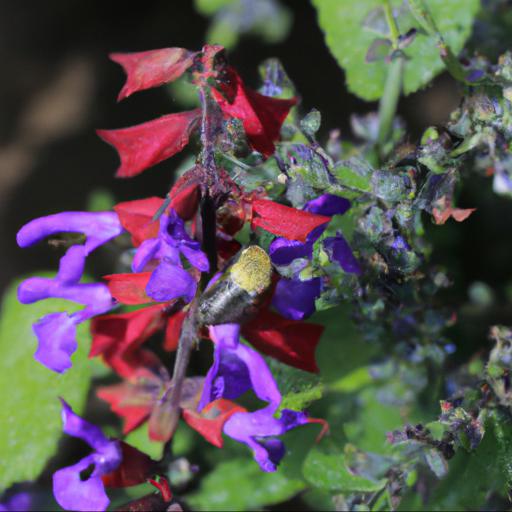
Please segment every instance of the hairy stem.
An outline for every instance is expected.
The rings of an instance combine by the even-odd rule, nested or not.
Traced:
[[[215,160],[215,144],[220,120],[218,110],[205,87],[199,90],[202,107],[201,132],[201,141],[202,145],[201,164],[205,172],[206,182],[203,187],[202,197],[200,205],[201,233],[202,249],[207,254],[210,266],[210,275],[204,274],[196,295],[190,306],[187,316],[182,327],[175,362],[173,374],[173,385],[169,396],[170,421],[169,430],[173,435],[177,427],[181,412],[180,402],[183,385],[186,375],[192,349],[197,344],[197,332],[199,327],[197,319],[197,300],[212,274],[216,272],[217,266],[216,233],[216,203],[212,193],[216,188],[218,176]],[[170,451],[170,445],[165,447]]]

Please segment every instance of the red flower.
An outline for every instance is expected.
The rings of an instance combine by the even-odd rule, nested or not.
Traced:
[[[151,272],[144,272],[140,273],[132,273],[114,274],[103,276],[103,279],[107,281],[107,285],[112,296],[119,302],[126,305],[135,305],[151,303],[154,300],[147,296],[146,291],[146,287],[151,276]]]
[[[158,221],[153,221],[153,217],[159,209],[164,204],[164,199],[157,197],[150,197],[144,199],[122,202],[117,204],[114,208],[124,229],[130,233],[134,247],[138,247],[145,239],[157,237],[159,226]]]
[[[212,87],[212,94],[223,112],[227,115],[241,120],[249,142],[253,148],[268,157],[273,154],[275,148],[274,143],[280,136],[280,129],[292,106],[296,104],[296,99],[278,99],[262,95],[246,87],[238,73],[232,68],[227,68],[228,83],[220,84],[223,94]]]
[[[190,135],[200,116],[200,108],[190,111],[166,115],[157,119],[127,128],[114,130],[97,130],[97,134],[106,142],[114,146],[118,152],[121,162],[116,174],[117,177],[131,177],[139,174],[146,169],[178,153],[188,144]]]
[[[160,86],[166,83],[176,80],[192,65],[197,52],[191,52],[182,48],[166,48],[150,51],[130,53],[114,53],[109,55],[110,59],[121,65],[125,71],[127,76],[126,82],[118,96],[118,101],[123,99],[138,91]]]
[[[259,227],[276,235],[290,239],[305,242],[308,234],[314,229],[330,221],[330,217],[324,216],[293,208],[268,200],[258,199],[253,201],[252,206],[253,216],[251,226],[253,229]]]
[[[183,411],[183,418],[189,426],[198,432],[208,441],[215,446],[221,448],[223,445],[222,433],[224,425],[229,418],[236,412],[246,412],[246,409],[229,400],[223,399],[219,399],[209,403],[199,414],[197,411],[189,409]]]
[[[311,372],[319,372],[314,355],[324,329],[322,325],[287,319],[267,309],[262,309],[257,317],[242,327],[242,334],[253,346],[263,353],[272,357],[282,362],[303,370]]]

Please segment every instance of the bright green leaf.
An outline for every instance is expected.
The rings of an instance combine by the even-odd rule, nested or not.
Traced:
[[[55,454],[62,431],[59,396],[65,398],[79,415],[83,410],[91,377],[92,365],[87,359],[90,342],[88,324],[83,324],[78,327],[78,349],[73,358],[73,367],[62,375],[53,372],[34,360],[33,355],[36,349],[37,341],[32,331],[32,324],[47,313],[59,311],[75,311],[81,307],[64,300],[51,299],[24,306],[17,301],[16,290],[19,282],[15,282],[7,291],[2,304],[0,323],[0,389],[2,389],[2,418],[0,422],[0,488],[8,488],[12,483],[36,479],[50,458]]]
[[[365,62],[366,53],[378,35],[365,22],[372,13],[383,4],[382,0],[362,0],[355,2],[348,0],[311,0],[318,11],[318,21],[325,35],[327,45],[338,62],[345,69],[348,88],[355,94],[366,100],[377,100],[382,96],[388,67],[386,61]],[[445,40],[455,54],[459,53],[470,33],[473,19],[480,6],[480,0],[425,0],[438,27]],[[444,65],[440,57],[435,39],[423,33],[418,33],[417,37],[405,51],[408,59],[405,65],[404,84],[404,94],[412,93],[425,85],[443,69]],[[413,27],[419,28],[418,23],[404,6],[403,13],[397,17],[399,28],[403,34]],[[398,9],[402,4],[402,0],[392,0],[393,6]]]
[[[273,473],[264,473],[255,462],[246,458],[240,458],[218,464],[215,469],[203,479],[199,490],[187,497],[187,503],[192,510],[200,511],[204,510],[211,511],[233,511],[258,510],[265,506],[275,504],[286,500],[292,497],[304,488],[305,484],[300,480],[289,479],[280,471]]]
[[[378,491],[384,487],[386,480],[373,481],[349,472],[345,465],[345,459],[343,454],[339,453],[326,453],[315,447],[309,454],[305,461],[303,468],[304,475],[310,484],[320,489],[335,492],[374,492]]]

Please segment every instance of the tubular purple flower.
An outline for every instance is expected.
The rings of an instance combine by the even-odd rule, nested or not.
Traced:
[[[92,317],[106,312],[112,307],[113,301],[107,286],[101,283],[79,283],[83,273],[87,255],[101,245],[122,233],[123,229],[116,214],[112,212],[64,212],[33,220],[25,225],[17,234],[18,244],[22,247],[27,247],[48,236],[63,232],[81,232],[87,237],[84,245],[75,245],[69,248],[60,261],[58,274],[53,278],[32,277],[22,282],[18,289],[18,298],[21,303],[28,304],[49,298],[59,298],[74,301],[87,307],[75,313],[58,312],[47,315],[36,322],[33,327],[39,343],[34,358],[54,371],[63,372],[72,366],[71,356],[77,348],[76,335],[76,325]]]
[[[93,250],[119,235],[123,230],[116,213],[112,212],[63,212],[35,219],[31,221],[22,227],[17,234],[17,242],[19,246],[23,248],[28,247],[45,238],[59,233],[70,232],[83,233],[87,238],[84,246],[86,255],[90,254]]]
[[[220,398],[236,399],[251,388],[258,398],[269,404],[256,412],[236,413],[224,425],[224,433],[236,440],[245,444],[253,450],[255,459],[264,471],[274,471],[285,452],[283,443],[274,437],[307,422],[307,416],[301,412],[283,410],[279,419],[274,417],[282,398],[271,372],[262,356],[254,350],[239,342],[240,326],[236,324],[225,324],[210,327],[210,334],[215,343],[214,362],[206,377],[198,410],[202,410],[210,402]]]
[[[22,491],[11,495],[7,498],[0,502],[0,512],[27,512],[33,509],[32,497],[30,493]]]
[[[272,304],[284,317],[296,320],[301,320],[310,316],[315,310],[315,300],[320,296],[322,288],[322,281],[319,277],[301,281],[299,274],[306,264],[291,268],[293,273],[291,279],[282,278],[278,283],[273,297]],[[277,266],[289,266],[297,259],[312,260],[314,244],[325,231],[328,225],[322,225],[310,232],[305,243],[288,240],[284,238],[277,238],[270,244],[269,253],[273,263]],[[359,274],[361,270],[348,244],[339,232],[335,237],[325,239],[322,243],[325,250],[330,254],[331,260],[338,262],[345,272]],[[345,198],[330,194],[324,194],[306,204],[303,210],[326,216],[340,215],[345,213],[350,207],[350,201]]]
[[[200,244],[188,235],[183,221],[178,215],[175,210],[171,208],[168,213],[161,216],[158,236],[144,241],[138,248],[132,263],[132,272],[141,272],[153,260],[159,260],[159,264],[153,272],[146,289],[147,295],[157,301],[165,301],[184,296],[188,301],[192,300],[196,290],[196,282],[190,274],[183,269],[180,258],[180,253],[188,260],[191,265],[201,271],[208,271],[209,265],[207,257],[200,248]]]
[[[245,444],[253,450],[254,457],[263,471],[270,472],[274,471],[286,452],[283,442],[276,437],[296,427],[308,423],[308,418],[304,412],[283,409],[279,418],[274,418],[275,410],[269,407],[250,413],[234,413],[224,425],[223,432],[230,437]]]
[[[54,496],[59,505],[66,510],[85,511],[102,511],[106,510],[110,502],[105,490],[101,477],[115,470],[120,464],[122,460],[122,451],[118,442],[107,439],[99,428],[76,415],[65,401],[61,400],[62,408],[63,431],[67,434],[82,439],[95,451],[81,460],[77,464],[56,471],[53,475],[53,490]]]

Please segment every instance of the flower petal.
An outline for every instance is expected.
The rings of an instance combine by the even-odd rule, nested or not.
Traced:
[[[153,220],[154,216],[163,205],[164,199],[157,197],[150,197],[144,199],[122,202],[117,204],[114,208],[124,229],[130,233],[134,247],[138,247],[143,241],[149,238],[154,238],[158,235],[159,224],[158,220]]]
[[[315,312],[315,299],[320,296],[322,285],[320,277],[302,281],[299,279],[289,279],[281,278],[277,284],[272,301],[272,305],[285,317],[294,320],[302,320],[310,316]]]
[[[113,53],[109,55],[110,59],[121,65],[125,71],[127,76],[126,82],[119,94],[118,102],[125,98],[136,92],[159,86],[173,81],[180,77],[193,63],[196,53],[187,50],[182,48],[165,48],[162,49],[130,53]]]
[[[336,261],[343,269],[347,273],[361,274],[361,268],[357,260],[354,256],[348,243],[342,235],[338,233],[335,237],[330,237],[323,240],[323,248],[329,253],[331,261]]]
[[[334,215],[342,215],[350,208],[351,204],[349,200],[343,197],[331,194],[324,194],[308,202],[303,209],[309,212],[332,217]]]
[[[233,68],[228,68],[228,75],[230,83],[224,90],[226,97],[215,88],[211,89],[213,96],[224,113],[230,116],[241,120],[249,142],[254,149],[266,156],[270,156],[275,150],[274,142],[279,139],[281,127],[292,106],[296,104],[296,99],[278,99],[264,96],[246,87],[241,78]]]
[[[81,472],[87,470],[89,466],[93,463],[93,457],[90,456],[83,459],[75,465],[64,468],[57,471],[53,474],[53,493],[57,502],[63,509],[67,510],[82,511],[86,512],[93,511],[105,511],[110,503],[100,476],[92,476],[85,480],[81,480]]]
[[[244,337],[260,351],[282,362],[303,370],[313,372],[319,372],[315,359],[315,350],[324,329],[321,325],[286,319],[281,316],[264,308],[255,319],[243,326],[242,331]]]
[[[167,351],[174,351],[178,348],[179,340],[183,323],[187,315],[187,311],[180,310],[173,315],[168,318],[167,323],[163,347]]]
[[[312,244],[304,243],[294,240],[289,240],[285,238],[276,238],[270,245],[269,250],[269,254],[273,263],[279,266],[289,265],[294,259],[301,258],[311,259],[313,249]]]
[[[72,367],[71,356],[77,349],[76,332],[76,322],[64,312],[59,313],[52,313],[42,318],[33,325],[33,329],[38,339],[38,347],[34,355],[35,359],[42,364],[52,370],[61,373]]]
[[[63,432],[71,436],[82,439],[84,441],[92,448],[96,451],[103,451],[111,441],[106,438],[99,427],[90,423],[74,413],[72,409],[67,402],[61,399],[62,409]]]
[[[103,276],[103,278],[107,283],[108,288],[112,296],[119,302],[126,305],[136,305],[149,303],[153,300],[146,294],[146,287],[151,276],[151,272],[142,272],[140,273],[134,273],[114,274]]]
[[[91,323],[91,332],[93,339],[89,357],[92,357],[112,351],[118,353],[137,348],[156,332],[163,327],[165,320],[163,312],[164,304],[159,304],[125,313],[99,316],[93,319]]]
[[[130,127],[116,130],[97,130],[97,134],[106,142],[115,147],[119,154],[121,164],[116,173],[116,177],[131,177],[139,174],[148,168],[168,158],[181,151],[188,143],[191,132],[200,116],[200,108],[195,110],[166,115],[154,120]]]
[[[210,403],[203,409],[201,413],[188,409],[183,409],[183,418],[188,425],[195,430],[209,442],[220,449],[223,444],[222,433],[225,422],[236,412],[245,412],[246,409],[229,400],[223,399],[219,399]]]
[[[87,238],[84,246],[88,254],[111,239],[122,233],[123,229],[116,213],[112,212],[62,212],[56,214],[34,219],[22,227],[17,234],[17,242],[19,246],[24,248],[32,245],[46,237],[60,233],[83,233]]]
[[[268,231],[278,236],[281,236],[291,240],[306,241],[308,235],[313,229],[330,221],[330,217],[315,214],[282,205],[269,200],[258,199],[253,201],[253,214],[258,215],[252,218],[251,224],[252,228],[259,227]]]
[[[285,409],[281,412],[281,418],[275,418],[273,410],[268,407],[254,412],[234,413],[224,425],[224,433],[236,440],[246,444],[253,450],[254,457],[263,471],[270,472],[275,471],[278,463],[284,454],[283,448],[280,442],[272,439],[264,439],[273,436],[278,436],[300,425],[307,423],[307,418],[304,413]]]
[[[196,291],[196,282],[189,272],[177,265],[168,264],[164,260],[153,272],[146,288],[147,295],[159,302],[167,301],[181,297],[184,297],[188,303],[192,300]]]

